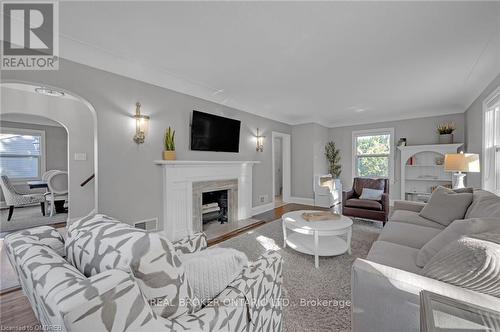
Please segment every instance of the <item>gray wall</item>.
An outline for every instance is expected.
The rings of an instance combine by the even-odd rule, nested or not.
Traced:
[[[61,170],[67,170],[68,161],[67,134],[66,130],[62,127],[40,125],[6,121],[0,121],[0,127],[17,128],[36,130],[40,130],[45,132],[46,166],[46,170],[56,169]],[[23,191],[28,189],[26,185],[16,185],[16,189]],[[0,201],[4,201],[3,192],[0,191]]]
[[[6,81],[12,80],[41,83],[65,89],[81,96],[93,105],[97,113],[99,142],[98,146],[99,188],[99,210],[128,222],[158,217],[162,225],[162,176],[160,167],[153,164],[154,160],[161,159],[163,147],[163,135],[166,127],[171,126],[176,130],[176,146],[178,159],[189,160],[257,160],[262,162],[254,166],[253,205],[264,204],[257,201],[259,195],[267,195],[269,204],[272,199],[272,173],[271,132],[276,131],[291,134],[291,127],[285,124],[193,97],[69,61],[62,60],[58,71],[4,71],[2,79]],[[197,152],[189,150],[189,127],[192,110],[198,110],[241,120],[240,153]],[[134,133],[133,120],[129,117],[134,113],[136,100],[141,102],[143,113],[151,116],[146,142],[137,146],[132,140]],[[258,127],[266,138],[263,154],[256,152],[254,135]]]
[[[326,160],[324,156],[324,147],[329,138],[329,129],[318,124],[312,123],[297,125],[292,127],[291,147],[292,159],[291,171],[292,175],[291,181],[292,183],[292,196],[299,198],[314,198],[313,185],[313,178],[315,174],[325,174],[327,170]]]
[[[482,155],[482,146],[483,124],[483,102],[496,88],[500,86],[500,75],[496,75],[498,76],[491,82],[471,105],[470,105],[465,114],[466,120],[465,137],[466,147],[466,151],[472,153],[477,153]],[[480,188],[481,186],[481,173],[471,173],[466,176],[468,186]]]
[[[354,126],[334,128],[330,129],[330,139],[334,141],[341,152],[342,158],[342,174],[341,176],[344,189],[351,188],[353,180],[352,173],[352,131],[382,128],[394,128],[395,132],[395,145],[400,137],[406,137],[409,145],[438,144],[438,135],[436,132],[437,125],[444,122],[454,122],[458,128],[454,133],[454,142],[459,143],[464,143],[464,124],[465,114],[460,113],[449,115],[397,121]],[[394,199],[400,199],[400,155],[399,150],[395,150],[395,181],[391,186],[391,197]]]

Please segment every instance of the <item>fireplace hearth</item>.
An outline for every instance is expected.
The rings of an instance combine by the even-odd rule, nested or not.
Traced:
[[[215,191],[206,192],[202,193],[202,220],[203,224],[212,221],[217,221],[222,224],[228,222],[228,190],[219,190]]]

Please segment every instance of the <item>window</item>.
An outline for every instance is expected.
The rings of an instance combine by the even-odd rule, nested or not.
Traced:
[[[12,179],[22,180],[35,179],[39,179],[45,171],[45,158],[44,153],[45,135],[44,131],[12,128],[0,128],[0,174],[5,175]]]
[[[500,194],[500,86],[489,98],[485,100],[483,108],[484,110],[483,149],[483,163],[484,167],[483,176],[483,189],[491,191]]]
[[[393,156],[394,128],[382,129],[363,131],[357,131],[353,132],[353,177],[362,177],[385,178],[393,179],[394,160]]]

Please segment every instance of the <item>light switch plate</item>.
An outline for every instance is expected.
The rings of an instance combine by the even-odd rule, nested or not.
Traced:
[[[83,161],[87,160],[87,154],[85,153],[75,153],[74,156],[74,160],[77,161]]]

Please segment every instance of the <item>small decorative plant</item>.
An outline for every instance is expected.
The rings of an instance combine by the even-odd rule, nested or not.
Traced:
[[[341,173],[341,166],[340,161],[341,159],[340,150],[336,148],[335,142],[331,141],[326,144],[325,149],[325,156],[329,164],[329,171],[332,176],[336,179],[340,177]]]
[[[453,143],[453,133],[456,128],[454,123],[452,122],[450,123],[445,123],[438,125],[437,130],[439,134],[439,143],[442,144],[449,144]]]
[[[163,159],[166,160],[175,160],[176,158],[175,145],[175,131],[170,128],[172,127],[168,127],[165,134],[164,139],[164,144]]]
[[[437,132],[441,135],[447,135],[451,134],[455,131],[456,127],[454,123],[452,122],[450,123],[445,123],[438,125],[437,130]]]
[[[175,131],[172,130],[170,126],[165,133],[164,143],[165,147],[165,151],[175,151]]]

